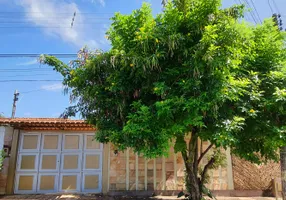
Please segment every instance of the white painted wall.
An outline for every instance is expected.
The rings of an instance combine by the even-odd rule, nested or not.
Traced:
[[[4,126],[0,126],[0,150],[3,150],[4,143],[5,133],[5,127]]]

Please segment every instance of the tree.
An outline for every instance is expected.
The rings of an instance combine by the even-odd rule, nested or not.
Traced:
[[[51,56],[45,55],[41,57],[41,62],[52,66],[65,77],[63,83],[67,87],[76,106],[68,107],[66,114],[72,115],[78,112],[90,123],[97,127],[96,139],[102,143],[112,142],[121,152],[129,147],[141,155],[148,157],[167,156],[170,146],[174,145],[175,151],[182,153],[186,170],[186,186],[191,199],[200,200],[203,193],[207,193],[205,186],[208,171],[220,157],[218,153],[213,154],[205,166],[201,166],[200,161],[212,147],[221,148],[231,148],[233,154],[254,162],[259,162],[277,158],[277,149],[285,143],[285,73],[285,55],[284,38],[271,19],[266,21],[261,25],[254,26],[240,20],[244,11],[244,6],[236,6],[226,9],[220,9],[221,0],[174,0],[166,4],[162,13],[153,18],[149,4],[143,4],[142,8],[134,11],[129,15],[115,14],[111,27],[106,34],[111,43],[112,47],[108,52],[97,51],[92,53],[82,48],[79,59],[68,65]],[[211,142],[209,147],[203,154],[198,155],[198,139]]]
[[[280,160],[281,170],[281,174],[282,180],[281,178],[282,184],[282,195],[284,200],[286,199],[286,146],[284,146],[280,148]],[[281,32],[283,29],[281,15],[279,14],[273,14],[272,16],[274,23]]]

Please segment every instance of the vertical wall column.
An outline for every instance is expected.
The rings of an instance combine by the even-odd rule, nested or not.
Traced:
[[[136,189],[137,191],[139,187],[138,186],[138,181],[139,175],[138,171],[139,173],[138,164],[138,155],[136,152],[135,161],[135,181]]]
[[[110,149],[111,145],[112,144],[108,143],[108,168],[107,166],[108,170],[108,180],[107,193],[110,189],[110,182],[109,178],[110,174],[110,151],[111,147]]]
[[[0,126],[0,151],[3,150],[4,143],[5,133],[5,127],[4,126]]]
[[[153,162],[153,187],[155,191],[157,186],[156,177],[157,177],[156,172],[157,168],[156,163],[156,159],[154,159]]]
[[[227,181],[228,189],[230,190],[234,190],[233,172],[232,166],[232,162],[230,148],[227,148],[226,152],[227,162],[227,173],[228,183]]]
[[[110,161],[110,143],[106,144],[104,144],[103,149],[103,159],[102,180],[102,190],[103,194],[106,194],[109,190],[109,181]]]
[[[162,190],[166,190],[166,160],[164,156],[162,159]]]
[[[126,190],[129,190],[129,150],[130,152],[129,147],[126,151]]]
[[[173,189],[178,190],[177,181],[177,155],[178,154],[174,153],[174,180],[175,188]]]
[[[144,162],[144,190],[147,190],[148,186],[148,164],[147,166],[148,161],[145,157]]]

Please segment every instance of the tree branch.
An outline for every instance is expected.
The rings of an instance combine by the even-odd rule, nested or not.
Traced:
[[[194,155],[192,155],[193,152],[196,147],[198,138],[197,133],[197,128],[195,127],[193,127],[191,133],[191,137],[189,143],[189,150],[188,148],[189,154],[189,158],[191,158],[191,161],[194,162]]]
[[[188,163],[188,159],[187,152],[185,151],[181,151],[182,156],[184,161],[185,166],[188,171],[189,168]]]
[[[200,162],[207,152],[212,148],[214,144],[210,144],[204,152],[202,152],[200,156],[198,160],[198,166]],[[202,151],[202,149],[200,150]]]
[[[216,158],[212,157],[205,166],[201,175],[201,184],[203,184],[205,180],[208,169],[214,164],[215,160],[215,159]]]
[[[196,139],[194,150],[194,154],[193,167],[194,174],[197,174],[198,170],[198,139]]]

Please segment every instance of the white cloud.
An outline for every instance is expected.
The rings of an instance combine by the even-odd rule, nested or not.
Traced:
[[[15,65],[22,66],[26,66],[33,65],[38,63],[37,59],[33,59],[33,60],[21,63]]]
[[[105,1],[103,0],[98,0],[101,5],[104,6],[105,6]]]
[[[63,90],[64,87],[63,86],[61,83],[57,83],[55,84],[43,85],[42,84],[41,89],[48,91],[58,91]]]
[[[98,3],[102,6],[104,7],[105,5],[105,0],[90,0],[94,3]]]
[[[92,48],[98,48],[98,43],[92,39],[94,36],[94,34],[88,34],[91,27],[85,26],[84,22],[86,22],[85,16],[80,14],[81,12],[76,4],[71,2],[51,0],[46,1],[26,0],[16,0],[18,5],[22,6],[26,14],[26,21],[38,27],[42,27],[45,33],[51,36],[55,36],[60,38],[67,43],[71,43],[79,47],[86,45]],[[73,15],[76,11],[76,14],[74,22],[74,25],[71,29],[71,24]],[[100,0],[101,4],[105,1]]]
[[[105,7],[105,0],[87,0],[89,1],[96,4],[97,3],[98,3],[102,6]]]

